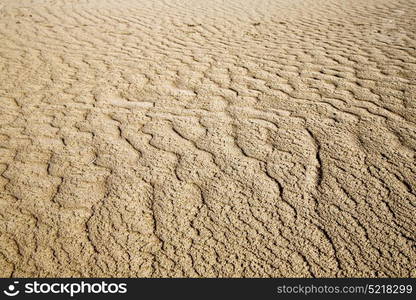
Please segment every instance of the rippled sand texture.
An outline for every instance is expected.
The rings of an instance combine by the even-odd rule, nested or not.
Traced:
[[[152,277],[305,276],[416,276],[416,165],[415,160],[416,138],[416,0],[246,0],[223,1],[61,0],[0,0],[0,276],[139,276]]]

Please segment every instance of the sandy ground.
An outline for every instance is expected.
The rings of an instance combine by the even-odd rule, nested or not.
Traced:
[[[236,0],[232,1],[178,0],[0,0],[0,276],[33,276],[232,277],[409,276],[416,277],[416,162],[416,0]]]

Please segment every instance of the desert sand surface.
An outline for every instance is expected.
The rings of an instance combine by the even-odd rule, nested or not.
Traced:
[[[0,0],[0,276],[5,277],[309,277],[416,277],[416,22],[416,0],[211,0]]]

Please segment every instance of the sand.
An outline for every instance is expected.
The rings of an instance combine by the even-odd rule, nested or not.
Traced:
[[[0,277],[92,277],[410,277],[416,277],[416,25],[416,0],[235,0],[231,1],[179,0],[0,0]]]

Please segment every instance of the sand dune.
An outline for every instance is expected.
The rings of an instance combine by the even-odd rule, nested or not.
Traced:
[[[229,277],[416,276],[416,162],[416,0],[410,0],[212,0],[0,0],[0,277],[52,276]]]

